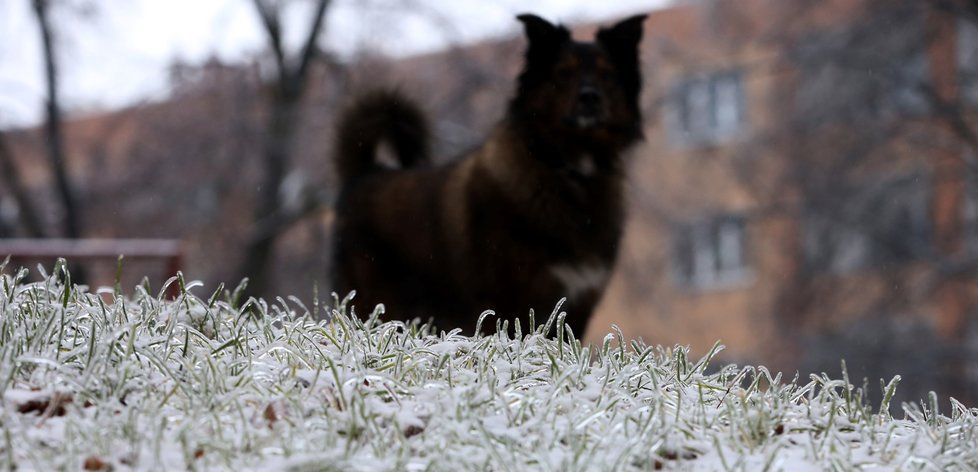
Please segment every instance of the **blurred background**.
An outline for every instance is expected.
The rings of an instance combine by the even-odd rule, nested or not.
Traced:
[[[646,140],[632,156],[629,178],[630,217],[613,280],[588,332],[598,342],[613,324],[650,343],[689,344],[701,355],[719,338],[726,344],[725,361],[763,364],[789,373],[838,372],[844,356],[854,384],[866,380],[877,396],[879,379],[901,374],[900,399],[916,401],[932,389],[974,405],[978,400],[978,0],[636,0],[603,2],[545,0],[532,10],[571,27],[579,38],[589,38],[597,26],[637,12],[650,12],[642,47]],[[127,253],[121,283],[128,288],[146,276],[155,288],[177,269],[212,288],[249,277],[251,294],[297,295],[303,301],[330,293],[328,264],[335,188],[330,158],[334,112],[360,90],[395,85],[418,98],[435,118],[438,154],[444,160],[478,143],[503,111],[525,46],[513,16],[527,8],[518,1],[330,0],[0,0],[0,253],[14,254],[16,264],[48,263],[52,254],[75,254],[75,277],[95,286],[115,283],[117,253]]]

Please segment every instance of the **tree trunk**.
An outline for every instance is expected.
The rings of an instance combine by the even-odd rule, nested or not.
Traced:
[[[63,235],[68,238],[77,240],[81,235],[80,221],[78,205],[67,174],[61,125],[61,113],[58,92],[58,79],[52,32],[49,13],[50,0],[31,0],[41,35],[47,84],[46,115],[46,124],[45,129],[49,164],[55,179],[56,190],[64,212]],[[75,283],[85,283],[86,276],[82,267],[72,263],[71,272]]]
[[[298,121],[299,103],[308,81],[310,64],[317,51],[316,44],[320,35],[326,10],[331,0],[318,0],[306,39],[295,61],[289,61],[284,50],[279,8],[263,0],[254,0],[255,7],[266,33],[276,64],[277,78],[264,149],[264,175],[255,208],[254,224],[248,240],[243,261],[238,274],[249,279],[246,295],[261,295],[267,287],[267,274],[275,243],[286,227],[269,229],[267,222],[273,221],[284,212],[281,200],[281,186],[289,167],[294,136]]]
[[[47,82],[46,123],[45,129],[49,163],[55,179],[56,189],[64,211],[64,235],[69,238],[77,238],[81,235],[77,203],[67,173],[64,156],[63,135],[61,128],[61,114],[58,93],[58,79],[52,32],[49,14],[49,0],[33,0],[33,5],[41,35],[45,65],[45,73]]]
[[[299,94],[276,94],[272,109],[269,126],[264,148],[264,169],[263,182],[259,190],[255,214],[255,228],[263,227],[262,222],[271,219],[281,210],[281,186],[288,168],[297,119]],[[247,244],[244,261],[240,272],[242,276],[250,278],[246,292],[250,295],[261,295],[267,287],[267,273],[275,241],[281,232],[275,231],[253,232]]]

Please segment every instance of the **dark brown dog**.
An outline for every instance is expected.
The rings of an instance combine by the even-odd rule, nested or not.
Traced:
[[[427,124],[419,109],[395,92],[376,92],[361,98],[342,115],[339,126],[337,166],[343,189],[337,207],[334,285],[340,294],[356,289],[361,307],[384,302],[389,319],[432,318],[440,329],[461,327],[471,332],[481,311],[491,308],[504,317],[525,316],[531,307],[546,317],[560,297],[566,297],[567,324],[580,337],[606,285],[614,262],[623,224],[623,152],[641,138],[641,116],[638,104],[641,82],[638,54],[644,16],[635,16],[598,32],[594,42],[572,41],[568,30],[532,15],[520,15],[529,42],[524,69],[506,115],[481,147],[447,166],[429,167]],[[377,147],[383,140],[391,146],[402,169],[387,170],[377,162]]]

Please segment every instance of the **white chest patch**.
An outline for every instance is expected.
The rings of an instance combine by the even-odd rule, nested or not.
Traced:
[[[560,264],[549,267],[549,271],[563,286],[565,296],[572,300],[591,291],[602,288],[607,281],[610,275],[610,271],[607,265],[599,264],[586,264],[578,265]]]
[[[583,176],[588,177],[592,176],[596,173],[596,168],[593,156],[585,153],[579,159],[576,166],[576,172]]]

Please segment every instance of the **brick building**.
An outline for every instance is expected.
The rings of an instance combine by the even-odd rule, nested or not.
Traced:
[[[978,377],[965,378],[963,365],[978,361],[978,230],[978,185],[974,135],[978,58],[978,12],[939,2],[807,1],[688,1],[650,15],[645,43],[647,143],[632,167],[632,216],[614,280],[591,330],[602,334],[612,322],[652,343],[684,343],[703,353],[718,338],[728,346],[727,359],[760,362],[784,370],[839,370],[839,356],[847,358],[854,377],[914,376],[910,395],[929,389],[973,397]]]

